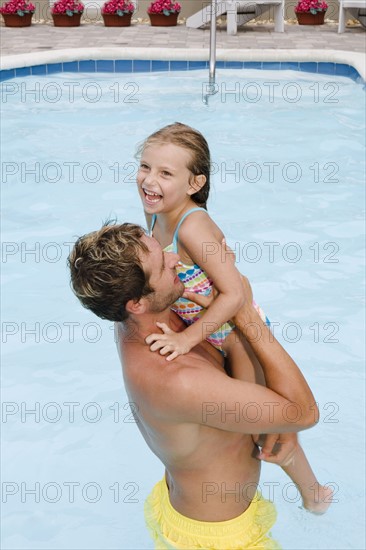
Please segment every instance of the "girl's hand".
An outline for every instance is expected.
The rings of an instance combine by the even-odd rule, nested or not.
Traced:
[[[252,435],[252,438],[255,444],[262,448],[257,456],[258,459],[285,467],[291,465],[294,461],[294,456],[298,447],[298,441],[296,433],[286,433],[282,434],[268,434]]]
[[[180,355],[188,353],[192,347],[189,342],[187,336],[182,332],[177,333],[173,331],[164,323],[156,322],[157,326],[163,331],[163,334],[152,333],[144,340],[150,347],[150,351],[156,351],[160,349],[160,354],[163,355],[170,353],[166,359],[170,362]]]

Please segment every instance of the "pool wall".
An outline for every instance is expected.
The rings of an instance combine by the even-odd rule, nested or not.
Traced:
[[[0,80],[4,81],[19,76],[47,74],[58,72],[141,72],[187,70],[208,68],[208,52],[201,49],[175,49],[152,48],[148,49],[134,48],[73,48],[75,49],[51,50],[42,52],[4,56],[1,60],[0,67]],[[366,78],[365,54],[356,52],[329,50],[316,51],[312,50],[275,50],[265,49],[257,50],[217,49],[217,68],[259,69],[272,70],[292,70],[341,76],[345,76],[357,81],[365,82]]]

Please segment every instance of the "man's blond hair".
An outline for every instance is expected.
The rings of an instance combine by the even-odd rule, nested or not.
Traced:
[[[68,259],[68,263],[71,273],[71,285],[74,292],[84,307],[92,311],[101,318],[113,321],[125,321],[128,316],[126,305],[129,300],[136,301],[154,291],[148,284],[148,277],[142,268],[141,259],[143,255],[148,253],[148,248],[141,239],[145,233],[142,227],[134,224],[125,223],[118,225],[108,221],[101,229],[78,238]]]

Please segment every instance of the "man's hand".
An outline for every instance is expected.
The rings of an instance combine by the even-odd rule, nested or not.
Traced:
[[[149,335],[144,341],[150,346],[150,351],[155,351],[160,350],[160,354],[163,355],[170,353],[167,358],[167,361],[171,361],[180,355],[188,353],[191,348],[188,338],[183,332],[185,331],[177,333],[172,330],[164,323],[156,322],[157,326],[163,331],[163,334],[154,333]]]
[[[269,434],[253,435],[252,438],[255,444],[262,448],[257,457],[258,459],[285,467],[292,464],[298,445],[297,433],[285,433],[283,434]]]

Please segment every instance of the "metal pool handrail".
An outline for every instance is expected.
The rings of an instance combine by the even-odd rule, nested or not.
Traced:
[[[206,87],[207,92],[204,98],[204,103],[208,105],[208,97],[217,93],[215,82],[216,56],[216,6],[217,0],[212,0],[211,3],[210,36],[209,61],[209,83],[207,89]]]
[[[216,0],[212,0],[211,7],[210,35],[210,42],[209,65],[209,79],[214,83],[215,79],[216,57]]]

